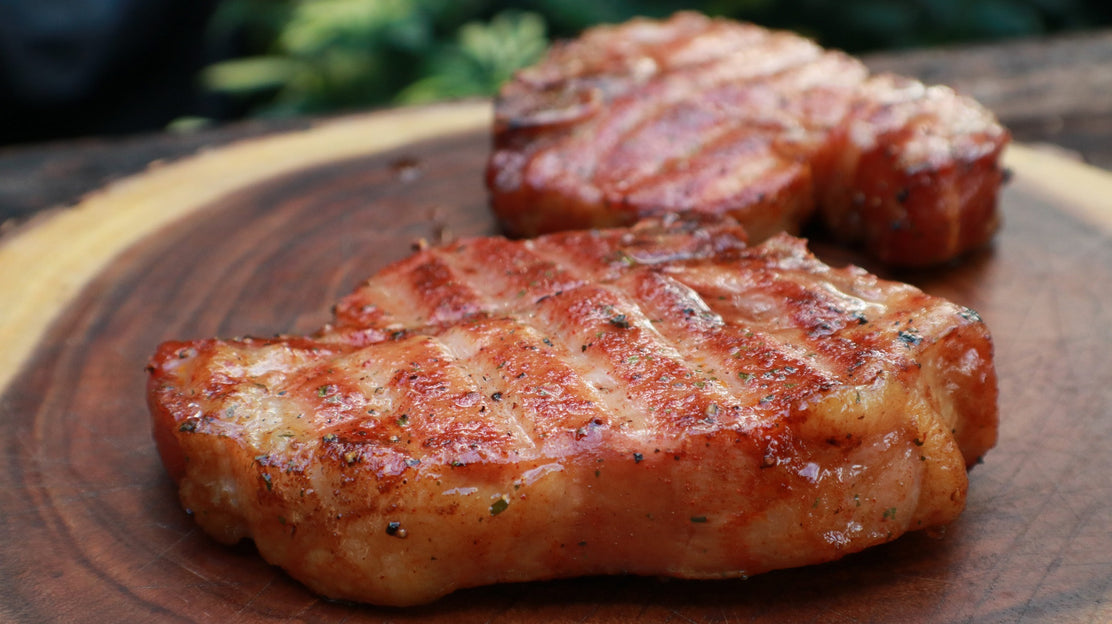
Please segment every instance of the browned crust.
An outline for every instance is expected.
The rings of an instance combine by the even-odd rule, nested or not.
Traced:
[[[781,231],[796,233],[814,217],[844,242],[860,245],[885,263],[920,267],[945,262],[988,243],[999,226],[998,190],[1005,178],[999,160],[1009,134],[985,108],[954,91],[888,75],[870,76],[861,62],[792,34],[682,11],[664,22],[642,19],[588,30],[576,40],[559,44],[540,63],[517,74],[500,92],[495,105],[494,148],[486,172],[492,207],[508,234],[522,237],[566,229],[628,225],[643,217],[685,210],[732,216],[749,229],[755,242]]]
[[[252,537],[263,556],[325,595],[385,604],[414,604],[472,585],[601,573],[662,574],[693,578],[736,576],[829,560],[957,517],[966,497],[966,471],[996,440],[996,385],[990,336],[977,315],[905,285],[879,280],[856,268],[830,269],[806,252],[803,241],[780,234],[752,248],[734,223],[662,221],[627,229],[556,234],[525,242],[482,237],[424,251],[384,269],[340,303],[334,322],[315,336],[166,343],[152,358],[149,394],[158,448],[199,526],[224,543]]]

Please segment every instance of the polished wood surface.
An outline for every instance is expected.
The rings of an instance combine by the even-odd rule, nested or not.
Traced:
[[[490,117],[489,106],[483,102],[459,106],[443,106],[348,118],[306,130],[260,138],[215,152],[205,152],[171,167],[152,166],[147,172],[90,195],[75,208],[46,211],[17,226],[0,244],[0,292],[20,294],[0,309],[0,343],[7,347],[0,351],[0,389],[58,309],[119,251],[181,217],[259,180],[424,139],[482,126]]]
[[[91,195],[72,209],[48,211],[9,230],[0,241],[0,341],[6,346],[0,368],[3,473],[0,490],[0,621],[433,622],[1112,622],[1112,417],[1112,331],[1112,207],[1112,175],[1053,153],[1020,145],[1006,156],[1015,176],[1003,196],[1005,227],[992,247],[941,269],[892,275],[979,310],[995,334],[1002,424],[1000,443],[972,473],[968,510],[942,536],[915,534],[832,564],[768,574],[745,581],[688,582],[626,577],[574,579],[466,590],[418,610],[381,609],[322,601],[261,560],[251,547],[223,548],[199,533],[180,506],[151,441],[144,396],[144,362],[164,339],[310,331],[328,319],[330,303],[383,265],[406,255],[413,244],[493,232],[480,175],[488,147],[488,104],[476,103],[346,117],[226,146],[124,179]],[[818,239],[814,248],[834,263],[863,260]]]

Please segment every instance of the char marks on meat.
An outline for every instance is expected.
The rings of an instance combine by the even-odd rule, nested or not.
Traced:
[[[922,266],[946,261],[989,241],[999,225],[997,194],[1004,177],[998,161],[1009,135],[986,109],[949,89],[890,75],[871,75],[860,61],[796,35],[686,12],[665,21],[642,19],[588,30],[578,39],[556,45],[538,64],[519,72],[501,91],[496,101],[494,147],[486,172],[494,211],[510,234],[526,236],[565,229],[628,225],[645,216],[688,210],[728,214],[742,222],[756,242],[780,230],[795,234],[815,215],[837,238],[861,244],[876,258],[894,265]]]
[[[698,578],[740,577],[774,569],[829,561],[916,530],[950,523],[964,507],[968,470],[996,441],[996,385],[990,336],[976,313],[902,284],[884,281],[855,268],[832,269],[808,254],[802,241],[782,233],[752,247],[734,222],[692,222],[667,218],[618,229],[559,233],[523,241],[477,237],[422,251],[379,272],[336,306],[334,322],[312,336],[163,343],[150,362],[149,397],[156,441],[183,503],[203,529],[223,543],[252,538],[262,556],[325,596],[390,605],[418,604],[468,586],[584,575],[625,573]]]

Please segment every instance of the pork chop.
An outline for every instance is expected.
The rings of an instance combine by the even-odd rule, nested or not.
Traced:
[[[683,11],[664,21],[644,19],[589,29],[578,39],[558,44],[537,64],[518,73],[500,91],[495,105],[494,148],[486,172],[493,210],[509,234],[527,236],[559,230],[630,224],[646,216],[690,210],[733,216],[759,241],[778,231],[797,233],[812,219],[821,221],[833,234],[891,265],[922,266],[947,261],[988,242],[998,227],[997,194],[1004,177],[999,161],[1009,134],[983,106],[948,89],[886,74],[871,76],[861,61],[790,33]]]
[[[313,336],[166,342],[150,360],[149,397],[155,440],[183,503],[201,528],[222,543],[252,539],[263,557],[324,596],[388,605],[425,603],[460,588],[496,583],[619,573],[697,578],[743,577],[770,570],[829,561],[916,530],[948,524],[958,516],[966,499],[968,469],[994,444],[998,421],[991,337],[976,313],[903,284],[883,281],[857,268],[829,268],[807,252],[803,241],[782,233],[751,247],[737,224],[664,219],[611,230],[559,233],[523,241],[477,237],[422,251],[382,270],[335,306],[335,321]]]

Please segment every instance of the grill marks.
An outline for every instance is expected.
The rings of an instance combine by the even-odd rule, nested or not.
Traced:
[[[456,328],[441,337],[446,343],[459,345],[460,366],[468,370],[472,378],[481,380],[483,399],[492,410],[505,412],[528,437],[530,446],[544,449],[546,455],[560,455],[571,450],[573,441],[585,428],[611,425],[612,413],[604,409],[596,388],[590,385],[589,380],[568,361],[559,344],[552,340],[539,328],[521,323],[514,319],[505,318],[482,321],[464,328]]]
[[[537,300],[581,285],[584,279],[552,261],[541,258],[531,251],[529,244],[509,244],[505,239],[485,238],[451,246],[441,251],[434,251],[440,261],[452,267],[453,274],[479,299],[479,306],[491,314],[503,314],[530,307]]]
[[[713,144],[724,126],[749,132],[772,116],[781,127],[798,122],[775,113],[777,106],[752,107],[749,86],[739,93],[739,83],[747,85],[821,59],[823,50],[808,40],[749,27],[738,32],[723,27],[709,37],[681,40],[682,49],[642,49],[642,59],[656,58],[648,73],[655,74],[662,65],[667,71],[646,84],[635,80],[627,87],[619,87],[606,104],[606,115],[576,130],[572,135],[538,148],[524,166],[524,180],[546,185],[548,181],[570,193],[580,194],[585,201],[625,194],[627,184],[634,186],[652,175],[670,170],[691,169],[736,151],[726,147],[715,150]],[[705,106],[691,105],[691,93],[708,92]],[[568,88],[591,90],[599,88],[595,79]],[[674,202],[654,202],[668,208],[680,207]],[[634,201],[650,205],[651,196]],[[624,177],[631,169],[635,176],[632,181]],[[745,100],[739,103],[736,96],[745,94]],[[725,49],[721,48],[723,38],[729,40]],[[738,163],[726,170],[743,166]],[[776,155],[768,156],[775,163]]]
[[[821,81],[844,81],[864,70],[834,75],[807,69],[811,64],[824,64],[825,52],[812,41],[747,25],[706,24],[690,15],[676,17],[669,27],[646,25],[644,34],[656,30],[658,36],[646,36],[627,50],[625,59],[616,60],[600,32],[582,47],[599,49],[555,65],[574,73],[575,61],[594,57],[626,64],[624,72],[605,64],[583,69],[556,92],[545,91],[557,101],[597,100],[599,89],[604,93],[605,113],[597,106],[569,133],[552,136],[537,133],[532,144],[507,137],[504,146],[516,145],[527,153],[523,161],[495,156],[499,170],[521,168],[521,173],[508,176],[492,171],[510,186],[552,190],[576,203],[605,203],[618,213],[606,218],[596,214],[593,223],[631,223],[640,215],[687,209],[771,211],[773,217],[760,220],[780,222],[784,208],[792,231],[813,211],[810,169],[795,158],[802,128],[815,124],[786,114],[783,91]],[[513,99],[522,98],[539,107],[539,103],[511,85],[502,100],[508,102],[498,117],[502,124],[527,125],[518,118],[530,116]],[[539,90],[549,89],[527,71],[521,81]],[[752,231],[762,238],[783,227],[763,224]],[[691,197],[701,197],[706,201],[693,206]],[[844,65],[861,66],[844,56]],[[564,79],[568,76],[546,76],[546,80]]]
[[[543,320],[555,326],[571,356],[604,393],[611,409],[637,415],[628,424],[632,430],[643,419],[646,426],[667,434],[748,423],[758,401],[731,395],[732,385],[717,372],[711,343],[736,330],[725,325],[698,295],[667,277],[667,272],[688,261],[699,266],[714,256],[725,266],[743,246],[736,229],[720,225],[689,233],[636,236],[606,232],[602,236],[578,237],[579,244],[565,244],[577,234],[550,236],[532,241],[534,250],[560,264],[568,266],[593,284],[569,293],[541,308]],[[691,340],[694,322],[701,322],[706,341]],[[680,292],[661,297],[668,288]],[[683,323],[671,322],[674,317],[683,317]],[[576,339],[579,351],[587,358],[576,356]],[[616,395],[612,388],[624,388]]]
[[[441,342],[425,335],[387,342],[322,362],[295,375],[302,381],[290,385],[288,400],[301,400],[307,428],[323,432],[324,448],[346,464],[358,462],[374,465],[380,474],[396,475],[407,466],[430,460],[446,464],[501,458],[509,437],[520,447],[523,436],[502,413],[490,412],[479,398],[481,388]]]
[[[616,146],[599,156],[600,165],[592,180],[609,198],[614,192],[637,188],[654,175],[718,168],[720,176],[744,166],[740,163],[725,164],[740,158],[775,164],[792,163],[797,166],[797,175],[810,180],[810,169],[803,161],[827,142],[824,133],[841,121],[850,107],[854,89],[867,77],[865,67],[852,58],[836,53],[821,53],[817,47],[794,38],[796,53],[773,58],[777,64],[761,69],[759,63],[745,55],[723,54],[700,72],[710,77],[701,84],[686,84],[689,79],[699,83],[699,75],[676,75],[676,99],[663,103],[625,131]],[[747,54],[765,60],[773,51],[756,44]],[[813,196],[810,186],[794,189],[797,194]],[[627,105],[645,107],[639,100],[640,92]],[[702,88],[697,99],[691,99],[691,90]],[[762,167],[754,164],[748,168],[759,171]],[[651,194],[639,203],[648,204]],[[687,207],[673,202],[671,207]]]
[[[880,286],[857,269],[831,270],[807,254],[802,241],[781,235],[753,248],[744,247],[742,232],[729,223],[648,222],[635,229],[563,233],[526,241],[482,237],[422,252],[377,274],[337,306],[336,322],[312,340],[274,341],[275,362],[306,349],[322,349],[321,357],[303,357],[285,382],[305,416],[305,425],[336,437],[333,452],[341,461],[373,463],[380,474],[394,474],[408,462],[460,463],[513,461],[574,453],[583,439],[603,435],[636,440],[676,440],[692,432],[773,427],[795,407],[845,384],[866,385],[887,371],[911,366],[911,345],[898,337],[943,331],[933,326],[912,327],[909,317],[892,311],[919,309],[923,295],[910,287]],[[236,364],[246,356],[232,349],[224,357],[229,376],[252,377],[251,386],[268,376],[264,357],[258,375],[248,375]],[[258,398],[255,411],[267,412],[266,402]]]
[[[635,230],[566,233],[528,241],[484,238],[430,250],[377,276],[350,297],[360,305],[382,310],[373,295],[401,290],[403,300],[417,300],[432,291],[449,294],[440,305],[419,307],[406,320],[404,347],[425,355],[397,356],[394,364],[421,374],[420,388],[399,377],[388,385],[390,392],[417,398],[407,409],[418,414],[454,409],[446,397],[471,397],[474,406],[460,422],[429,436],[425,446],[440,448],[457,438],[460,453],[469,444],[493,456],[569,452],[576,440],[600,430],[640,438],[774,422],[789,406],[841,383],[875,353],[855,326],[881,303],[865,301],[831,286],[815,291],[817,261],[807,260],[801,247],[775,239],[760,247],[746,250],[735,229],[726,224],[688,231],[689,223]],[[351,300],[340,307],[355,308]]]
[[[967,485],[964,469],[995,441],[996,419],[990,338],[976,316],[913,289],[877,280],[857,270],[831,270],[807,254],[802,242],[783,234],[749,249],[735,223],[663,219],[621,230],[556,234],[529,241],[477,239],[423,251],[380,272],[337,307],[336,322],[311,338],[164,343],[150,362],[149,400],[160,452],[201,528],[227,542],[252,537],[263,555],[328,596],[413,605],[465,585],[622,571],[702,578],[827,561],[889,539],[924,522],[945,523],[959,513]]]
[[[749,326],[733,321],[728,323],[695,291],[681,281],[666,274],[647,272],[630,277],[631,284],[644,304],[646,313],[654,317],[654,328],[688,358],[689,366],[701,377],[694,385],[702,383],[724,388],[728,394],[713,406],[704,406],[704,412],[708,419],[726,427],[762,413],[765,420],[773,413],[780,413],[791,400],[798,400],[804,391],[813,392],[832,383],[830,376],[814,368],[814,363],[804,358],[795,357],[787,346],[755,333]]]
[[[723,403],[730,398],[721,387],[709,382],[703,374],[690,366],[675,345],[663,339],[638,304],[618,291],[604,286],[586,286],[545,301],[539,307],[539,320],[556,330],[571,353],[573,365],[584,373],[598,391],[609,410],[623,418],[618,424],[624,431],[638,437],[653,436],[672,437],[689,429],[692,423],[703,418],[711,403]]]
[[[373,297],[375,286],[382,293],[402,293],[405,307],[396,313],[395,319],[406,327],[426,325],[451,324],[479,312],[481,302],[476,292],[463,281],[437,254],[422,254],[413,257],[413,262],[407,263],[395,271],[389,271],[373,279],[368,295]],[[387,303],[376,297],[375,302],[376,307]]]
[[[893,350],[897,330],[887,324],[897,310],[915,310],[917,306],[904,301],[911,292],[892,284],[881,291],[861,287],[866,276],[851,269],[831,271],[804,255],[801,242],[786,237],[775,237],[737,261],[737,270],[726,272],[705,266],[680,267],[671,275],[710,302],[729,325],[743,330],[745,339],[733,347],[733,357],[748,368],[739,368],[735,374],[748,383],[776,380],[813,390],[812,381],[825,390],[835,383],[866,383],[894,361],[906,366],[907,354]],[[773,378],[766,374],[771,370],[778,371]],[[758,388],[771,389],[768,384],[758,384]]]
[[[996,195],[1004,177],[997,161],[1009,135],[986,109],[944,87],[926,87],[917,81],[888,75],[870,76],[862,62],[793,34],[681,12],[666,21],[640,20],[589,30],[577,40],[555,47],[546,58],[505,85],[496,102],[493,152],[486,171],[494,210],[508,232],[528,236],[560,230],[632,224],[639,218],[671,212],[694,211],[732,215],[759,241],[779,231],[797,232],[815,213],[838,238],[862,245],[885,263],[926,266],[945,261],[988,241],[997,228]]]
[[[919,336],[941,334],[949,317],[912,321],[926,296],[911,287],[880,283],[856,269],[830,270],[807,253],[802,241],[781,235],[751,249],[743,244],[743,233],[730,223],[647,222],[635,229],[563,233],[526,241],[482,237],[424,251],[379,273],[338,305],[335,324],[310,340],[273,341],[274,361],[300,361],[285,382],[305,416],[305,426],[335,435],[337,459],[373,463],[380,474],[393,474],[407,462],[464,463],[513,461],[575,453],[584,439],[601,435],[634,440],[677,440],[690,433],[774,427],[797,407],[842,385],[868,386],[880,375],[913,367]],[[239,369],[246,356],[231,348],[223,358],[228,377],[252,378],[242,399],[266,414],[269,404],[251,388],[268,380],[264,357],[255,376]],[[289,357],[303,349],[322,349],[322,356]]]
[[[713,412],[712,403],[724,405],[730,398],[721,388],[706,388],[705,375],[687,365],[676,348],[656,332],[635,299],[625,295],[621,284],[591,284],[602,272],[616,277],[625,273],[649,271],[626,263],[619,236],[578,234],[578,244],[569,246],[581,252],[590,247],[594,254],[579,255],[583,264],[570,266],[551,258],[529,253],[534,245],[497,240],[499,247],[518,247],[514,251],[504,250],[519,270],[501,272],[506,281],[490,280],[474,290],[484,289],[484,307],[498,314],[512,314],[524,325],[514,328],[509,340],[528,355],[517,359],[502,354],[500,377],[515,384],[511,392],[503,392],[502,400],[521,397],[529,402],[525,414],[539,414],[538,425],[548,433],[561,428],[571,432],[611,425],[627,435],[644,436],[665,421],[689,419],[688,414]],[[468,268],[483,261],[484,248],[473,247],[473,252],[448,253],[460,278],[469,275]],[[666,379],[672,392],[661,392],[656,381]],[[581,409],[580,401],[603,407],[601,411]],[[549,275],[548,282],[527,281],[537,274]],[[612,415],[621,415],[622,421],[610,422]]]

